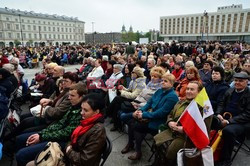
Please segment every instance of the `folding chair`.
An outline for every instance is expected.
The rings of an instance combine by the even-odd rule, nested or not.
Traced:
[[[103,166],[106,161],[112,150],[112,143],[110,139],[106,136],[106,144],[103,152],[101,158],[102,158],[102,162],[101,162],[100,166]]]

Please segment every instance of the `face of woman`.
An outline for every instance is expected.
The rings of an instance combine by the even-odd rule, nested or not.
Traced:
[[[202,62],[201,61],[199,57],[196,57],[196,62],[198,63]]]
[[[95,67],[99,67],[100,65],[99,61],[97,59],[95,62]]]
[[[159,82],[160,79],[158,75],[154,74],[151,75],[151,80],[154,84],[155,83]]]
[[[108,63],[107,64],[107,68],[110,69],[112,68],[112,65]]]
[[[161,81],[162,89],[168,89],[172,87],[173,86],[169,80],[165,78],[162,78],[162,83]]]
[[[221,79],[221,77],[220,72],[213,71],[212,74],[212,80],[215,81],[220,81]]]
[[[235,59],[234,58],[232,62],[234,66],[237,66],[238,65],[238,61]]]
[[[131,75],[131,79],[133,80],[137,78],[137,76],[135,72],[132,72]]]
[[[91,107],[87,102],[83,102],[81,106],[82,110],[81,112],[82,118],[83,119],[87,119],[93,116],[94,116],[94,115],[99,113],[99,110],[95,111],[91,108]]]
[[[63,88],[69,88],[73,83],[70,79],[66,78],[67,79],[63,79]]]
[[[195,78],[195,73],[194,73],[190,71],[189,71],[185,74],[187,74],[187,79],[189,79],[190,80]]]
[[[126,64],[125,69],[125,73],[128,74],[129,72],[128,66]]]

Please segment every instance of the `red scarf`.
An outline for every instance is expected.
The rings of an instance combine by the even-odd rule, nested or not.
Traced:
[[[76,145],[77,140],[79,136],[83,135],[85,133],[94,126],[96,120],[100,118],[101,116],[102,118],[102,114],[99,113],[87,119],[81,120],[81,125],[76,128],[73,132],[71,136],[71,143],[73,146]]]

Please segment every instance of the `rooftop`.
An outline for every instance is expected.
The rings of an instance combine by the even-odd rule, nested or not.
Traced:
[[[58,20],[67,21],[74,21],[82,22],[84,21],[80,21],[77,17],[71,17],[63,15],[61,16],[56,14],[50,15],[52,14],[42,13],[37,13],[33,11],[22,11],[19,9],[11,9],[7,7],[3,8],[0,8],[0,14],[8,14],[21,16],[34,17],[48,19]]]

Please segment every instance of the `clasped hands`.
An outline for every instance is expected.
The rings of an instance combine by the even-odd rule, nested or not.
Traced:
[[[182,126],[178,126],[178,124],[179,123],[175,122],[172,121],[168,123],[169,128],[173,130],[174,131],[181,133],[183,133],[183,127]]]
[[[141,110],[137,110],[133,113],[133,117],[136,119],[141,120],[142,118],[142,114],[143,114]]]

